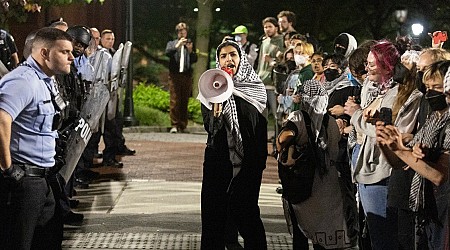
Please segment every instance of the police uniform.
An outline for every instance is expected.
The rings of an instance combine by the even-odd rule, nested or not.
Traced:
[[[24,65],[20,66],[0,80],[0,108],[9,114],[12,118],[10,149],[13,168],[19,167],[24,170],[24,177],[17,182],[12,182],[2,175],[0,177],[0,219],[1,223],[0,238],[0,249],[55,249],[52,230],[52,219],[55,204],[54,197],[45,177],[49,174],[51,168],[55,163],[54,157],[55,153],[55,141],[57,134],[52,127],[56,111],[52,101],[56,92],[52,78],[44,73],[33,58],[29,57]]]

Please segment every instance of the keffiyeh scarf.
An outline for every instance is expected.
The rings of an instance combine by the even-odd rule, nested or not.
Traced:
[[[433,112],[423,126],[414,137],[412,141],[407,145],[412,148],[416,143],[421,143],[425,145],[429,148],[437,148],[439,144],[441,130],[446,129],[445,127],[450,117],[449,111],[447,111],[439,117],[438,112]],[[424,179],[421,175],[416,172],[412,180],[409,197],[409,208],[413,211],[417,211],[425,207],[425,183]],[[450,140],[444,140],[440,146],[442,147],[437,150],[447,149],[446,150],[450,149]]]

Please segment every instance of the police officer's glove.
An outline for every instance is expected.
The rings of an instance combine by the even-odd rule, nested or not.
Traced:
[[[23,169],[16,165],[12,164],[9,168],[5,170],[1,170],[1,173],[3,177],[5,180],[10,181],[17,184],[20,183],[25,174],[25,172]]]

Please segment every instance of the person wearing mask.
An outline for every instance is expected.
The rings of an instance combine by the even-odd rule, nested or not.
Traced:
[[[70,35],[60,30],[46,27],[38,30],[32,44],[32,52],[25,63],[15,69],[0,80],[0,168],[1,172],[0,185],[0,220],[2,225],[0,229],[0,249],[60,249],[61,245],[56,236],[60,234],[51,219],[54,215],[55,201],[46,176],[56,173],[51,170],[55,165],[56,144],[58,119],[55,115],[65,108],[54,83],[53,76],[57,74],[69,74],[70,66],[74,58],[71,52],[73,48]]]
[[[303,86],[305,82],[313,78],[314,74],[310,61],[310,57],[314,52],[312,44],[302,43],[297,43],[294,49],[294,60],[297,68],[288,75],[286,82],[286,88],[283,94],[278,95],[277,100],[280,106],[279,109],[281,111],[286,115],[293,111],[297,110],[301,99],[300,97]]]
[[[188,31],[189,29],[186,23],[181,22],[176,25],[175,29],[177,33],[177,39],[168,42],[166,46],[165,53],[169,58],[169,73],[170,110],[171,128],[170,133],[185,132],[188,122],[188,101],[192,94],[192,87],[193,83],[192,72],[192,64],[198,61],[197,55],[194,48],[192,40],[188,36]]]
[[[448,168],[450,145],[450,116],[443,83],[446,73],[450,67],[450,61],[439,61],[430,65],[423,77],[427,90],[425,97],[432,111],[421,128],[412,139],[405,139],[405,135],[395,126],[378,121],[376,131],[376,138],[384,154],[391,164],[394,170],[407,171],[412,176],[412,180],[407,187],[395,193],[397,204],[403,204],[404,210],[399,218],[399,230],[403,230],[399,241],[401,249],[440,249],[448,249],[448,206],[447,202],[448,182]],[[428,244],[416,240],[425,229]]]
[[[235,28],[234,32],[232,32],[232,35],[234,35],[234,40],[240,44],[245,52],[247,56],[249,62],[255,69],[255,63],[257,59],[258,55],[258,50],[257,45],[248,41],[248,30],[246,26],[240,25]]]
[[[200,92],[198,98],[201,102],[204,127],[208,134],[207,144],[204,156],[201,200],[202,233],[201,242],[201,249],[225,249],[225,226],[227,219],[227,215],[230,215],[244,241],[244,249],[267,249],[267,245],[264,227],[260,217],[258,201],[263,170],[266,166],[267,152],[267,121],[263,114],[267,100],[265,88],[261,80],[252,68],[239,45],[232,41],[225,41],[218,46],[216,56],[216,67],[232,72],[232,80],[234,84],[233,94],[222,104],[213,104],[208,102]],[[222,112],[215,113],[215,105],[222,105]]]
[[[358,46],[357,42],[353,35],[352,35],[348,33],[341,33],[335,38],[334,43],[334,53],[343,55],[347,60],[348,58],[351,54]]]

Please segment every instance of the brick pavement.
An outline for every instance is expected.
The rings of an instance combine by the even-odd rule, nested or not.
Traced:
[[[121,169],[106,167],[94,168],[93,170],[101,173],[101,178],[108,178],[116,180],[135,179],[157,180],[178,181],[188,181],[201,182],[202,178],[202,166],[205,143],[195,142],[177,142],[157,141],[154,139],[135,139],[136,135],[126,140],[127,146],[136,150],[138,152],[133,156],[126,156],[116,158],[124,163],[124,167]],[[266,169],[263,175],[263,183],[274,184],[278,184],[278,177],[276,161],[273,157],[268,156]],[[272,146],[268,143],[268,152]],[[138,137],[144,138],[147,136],[143,135]],[[100,161],[96,160],[97,164]]]

